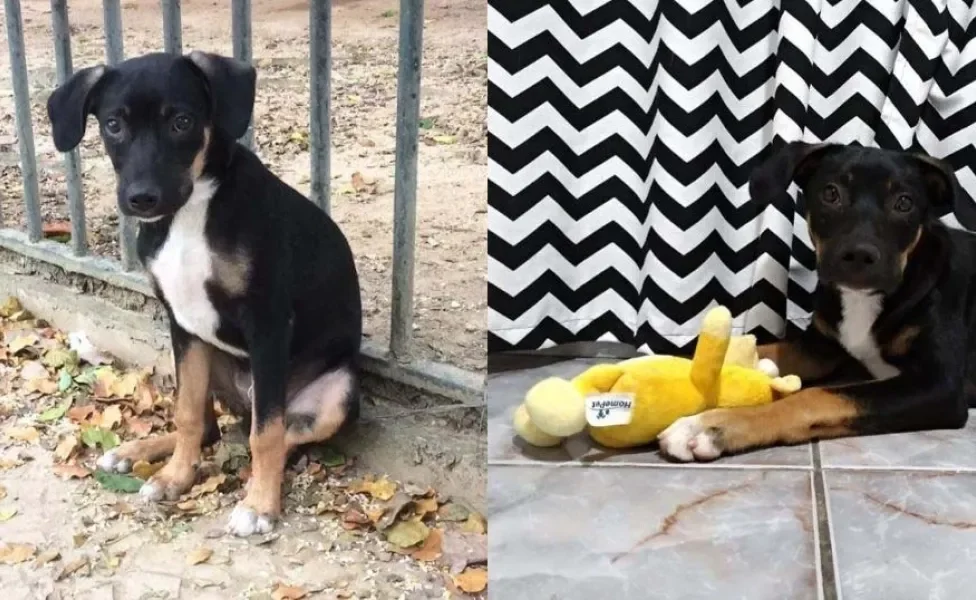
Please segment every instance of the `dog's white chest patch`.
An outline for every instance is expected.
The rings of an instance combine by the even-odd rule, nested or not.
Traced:
[[[841,288],[840,295],[842,315],[838,328],[838,339],[841,345],[855,358],[877,379],[887,379],[898,375],[901,371],[883,359],[881,352],[871,332],[872,328],[882,309],[882,299],[880,295],[867,293],[860,291]]]
[[[212,255],[204,233],[210,200],[216,190],[217,184],[211,179],[196,181],[190,199],[175,215],[164,243],[148,266],[178,325],[208,343],[235,356],[247,357],[246,351],[229,345],[216,337],[220,319],[207,294],[206,284],[213,276]]]

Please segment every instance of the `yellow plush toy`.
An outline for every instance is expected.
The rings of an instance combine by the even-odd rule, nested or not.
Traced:
[[[775,363],[758,359],[755,336],[731,336],[732,316],[725,307],[716,307],[706,314],[692,359],[660,355],[639,357],[612,364],[593,366],[570,381],[554,377],[543,380],[530,389],[514,416],[515,432],[529,444],[544,447],[558,445],[564,438],[589,428],[589,435],[600,444],[613,448],[627,448],[647,444],[655,440],[658,434],[679,418],[699,413],[709,408],[757,405],[771,402],[779,395],[794,393],[801,388],[801,380],[793,374],[780,378]]]

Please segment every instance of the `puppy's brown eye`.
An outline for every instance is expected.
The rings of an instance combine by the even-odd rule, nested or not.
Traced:
[[[822,193],[822,198],[825,203],[833,205],[838,203],[840,200],[840,195],[839,191],[836,186],[832,185],[827,185],[824,189]]]
[[[172,127],[175,132],[182,133],[189,131],[193,125],[193,121],[191,117],[184,114],[179,114],[172,121]]]
[[[122,131],[122,124],[120,120],[116,118],[110,118],[105,121],[104,126],[106,132],[113,136],[118,136]]]
[[[896,211],[901,212],[908,212],[912,209],[914,205],[913,200],[909,196],[905,195],[900,195],[896,200],[893,207]]]

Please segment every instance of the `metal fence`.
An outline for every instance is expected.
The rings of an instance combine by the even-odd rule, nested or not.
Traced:
[[[449,365],[412,357],[413,285],[416,220],[416,202],[423,17],[423,0],[401,0],[400,4],[392,278],[390,348],[379,348],[364,339],[363,364],[367,372],[475,406],[482,403],[483,376]],[[139,271],[135,247],[135,227],[131,220],[119,215],[120,262],[90,255],[87,245],[80,162],[77,150],[63,154],[71,230],[70,246],[43,239],[42,223],[20,0],[4,0],[25,208],[27,232],[7,228],[0,213],[0,246],[12,252],[149,296],[153,293],[145,274]],[[330,207],[330,148],[331,0],[310,0],[310,109],[311,199],[326,212]],[[67,80],[73,71],[67,0],[50,0],[58,85]],[[113,65],[124,60],[121,0],[103,0],[106,63]],[[251,0],[231,1],[233,57],[251,63]],[[161,0],[163,45],[166,52],[182,54],[181,9],[180,0]],[[253,127],[240,140],[250,148],[253,143]]]

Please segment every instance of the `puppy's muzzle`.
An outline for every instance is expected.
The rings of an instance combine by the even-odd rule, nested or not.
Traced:
[[[130,216],[141,218],[151,218],[157,216],[161,201],[162,193],[157,187],[150,185],[133,185],[129,189],[123,196],[122,205],[123,212]]]
[[[897,277],[889,260],[886,260],[885,254],[877,244],[862,240],[846,243],[834,248],[827,248],[823,262],[819,268],[821,278],[831,283],[842,285],[855,289],[870,289],[883,291],[897,285]]]

